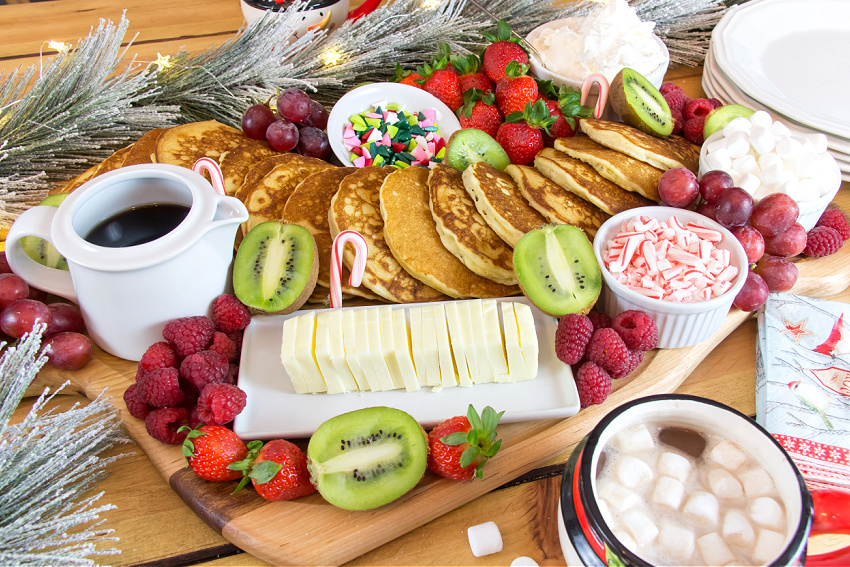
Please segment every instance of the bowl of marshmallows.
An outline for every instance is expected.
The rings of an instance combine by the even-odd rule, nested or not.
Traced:
[[[812,229],[829,203],[833,200],[841,184],[841,173],[837,163],[827,149],[827,137],[823,134],[795,135],[782,122],[776,121],[765,111],[757,111],[749,117],[738,117],[731,121],[721,130],[711,135],[702,146],[699,163],[700,176],[711,170],[723,170],[730,174],[735,184],[749,193],[755,202],[774,192],[786,193],[796,201],[800,211],[798,222],[808,231]]]

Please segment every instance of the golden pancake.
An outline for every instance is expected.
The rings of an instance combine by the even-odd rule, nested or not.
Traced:
[[[388,247],[383,235],[383,220],[380,213],[379,192],[384,179],[397,168],[370,166],[359,169],[342,180],[337,194],[333,197],[328,215],[331,233],[334,237],[344,230],[354,230],[362,234],[368,244],[368,254],[362,282],[365,286],[388,301],[403,303],[444,300],[449,298],[410,275],[397,261]],[[352,246],[346,246],[343,255],[343,261],[350,269],[353,264],[355,253]]]
[[[513,265],[513,250],[496,233],[487,223],[477,210],[472,200],[465,190],[461,172],[450,166],[438,163],[431,171],[429,178],[429,203],[432,215],[436,223],[436,229],[444,246],[471,270],[481,276],[505,285],[517,285],[517,280]]]
[[[560,138],[554,141],[554,148],[565,153],[569,156],[589,164],[601,175],[624,189],[637,193],[660,204],[661,200],[658,191],[658,183],[664,171],[623,153],[606,147],[586,136],[575,136],[568,138]]]
[[[250,167],[241,184],[233,196],[244,201],[244,196],[250,193],[254,188],[274,167],[290,160],[293,154],[285,153],[270,157],[266,157]]]
[[[595,119],[582,119],[580,123],[582,131],[594,140],[607,147],[625,154],[663,170],[678,167],[684,167],[696,173],[698,171],[700,147],[693,144],[680,136],[670,136],[666,138],[658,138],[644,133],[632,127],[622,123]]]
[[[124,162],[123,166],[146,164],[154,163],[157,142],[161,134],[167,130],[166,128],[160,128],[151,130],[142,135],[137,142],[133,145]]]
[[[478,275],[470,270],[443,246],[429,207],[428,169],[419,167],[411,167],[396,171],[385,178],[380,191],[380,209],[384,224],[383,230],[384,238],[397,261],[412,275],[429,286],[451,297],[459,299],[509,296],[520,292],[517,286],[505,286]]]
[[[610,216],[591,203],[564,189],[541,174],[534,167],[513,165],[507,167],[505,172],[509,174],[517,185],[522,195],[529,201],[530,205],[543,215],[550,222],[560,224],[569,224],[580,227],[591,238],[595,235],[598,229]]]
[[[156,162],[176,165],[191,169],[197,160],[202,157],[209,157],[217,161],[222,154],[245,141],[247,137],[239,130],[213,120],[190,123],[170,128],[161,134],[156,144]]]
[[[76,177],[60,188],[50,191],[49,194],[64,193],[70,193],[86,182],[102,174],[122,167],[125,159],[132,148],[133,144],[118,150],[97,165],[93,166]]]
[[[266,141],[260,140],[248,139],[222,155],[219,163],[224,179],[224,187],[227,195],[234,195],[240,187],[249,171],[256,164],[266,158],[281,154],[270,147]]]
[[[547,224],[546,219],[530,206],[528,201],[521,194],[511,177],[482,161],[471,165],[463,172],[462,177],[465,189],[472,199],[478,211],[489,225],[509,246],[514,247],[521,237],[526,233]]]
[[[655,203],[635,193],[630,192],[623,189],[601,176],[592,167],[581,161],[570,157],[564,153],[551,148],[545,148],[535,156],[534,164],[537,170],[552,181],[596,206],[609,215],[614,215],[627,210],[639,207],[654,205]]]
[[[290,196],[284,208],[283,215],[284,222],[298,224],[308,229],[314,237],[318,251],[319,261],[319,273],[317,279],[317,291],[321,285],[326,296],[330,285],[330,267],[333,238],[330,233],[328,214],[332,199],[336,193],[343,178],[357,170],[353,166],[321,170],[308,176],[297,186]],[[372,299],[382,299],[363,286],[355,287],[349,285],[350,271],[343,265],[341,276],[341,288],[344,294],[355,295]]]

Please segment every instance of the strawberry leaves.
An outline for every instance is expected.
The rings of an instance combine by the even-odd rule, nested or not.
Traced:
[[[483,479],[483,467],[487,460],[495,455],[500,449],[502,440],[497,438],[496,427],[504,412],[496,413],[492,407],[486,406],[480,417],[471,403],[468,408],[467,417],[471,427],[468,432],[459,431],[440,438],[440,442],[450,446],[468,445],[461,455],[460,466],[465,468],[478,462],[475,472],[475,477]]]
[[[560,85],[557,91],[557,100],[565,119],[571,128],[575,129],[575,118],[590,118],[593,112],[593,108],[588,106],[583,106],[580,101],[581,97],[580,92],[573,88],[565,85]]]
[[[527,102],[523,112],[513,112],[508,114],[505,118],[506,122],[510,123],[525,122],[531,127],[540,129],[548,132],[549,126],[555,122],[556,117],[552,116],[543,100],[539,99],[533,103]]]
[[[483,33],[482,35],[485,40],[491,43],[494,43],[500,41],[507,41],[518,44],[525,49],[521,42],[521,38],[513,33],[509,24],[504,20],[499,20],[497,24],[496,32],[495,34],[489,33]]]

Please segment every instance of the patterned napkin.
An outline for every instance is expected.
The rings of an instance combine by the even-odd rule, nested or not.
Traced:
[[[811,489],[850,488],[850,305],[842,303],[785,294],[770,294],[768,301],[758,314],[756,397],[756,421],[774,436],[791,456]]]

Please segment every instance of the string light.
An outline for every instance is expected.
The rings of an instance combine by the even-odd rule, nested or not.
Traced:
[[[40,45],[39,54],[39,77],[42,78],[43,74],[43,49],[46,44],[50,48],[55,50],[59,53],[64,53],[69,51],[71,46],[61,41],[49,40],[50,41],[45,41]]]
[[[420,5],[420,8],[431,10],[438,8],[442,4],[441,0],[423,0]]]
[[[330,48],[325,50],[322,56],[325,66],[331,66],[335,65],[339,63],[343,56],[341,52],[334,48]]]
[[[164,56],[157,52],[157,59],[152,63],[158,67],[157,71],[161,71],[164,69],[170,68],[173,65],[170,61],[170,55],[166,55]]]
[[[63,42],[59,41],[50,40],[48,43],[48,47],[52,48],[59,52],[66,52],[70,49],[70,45]]]

